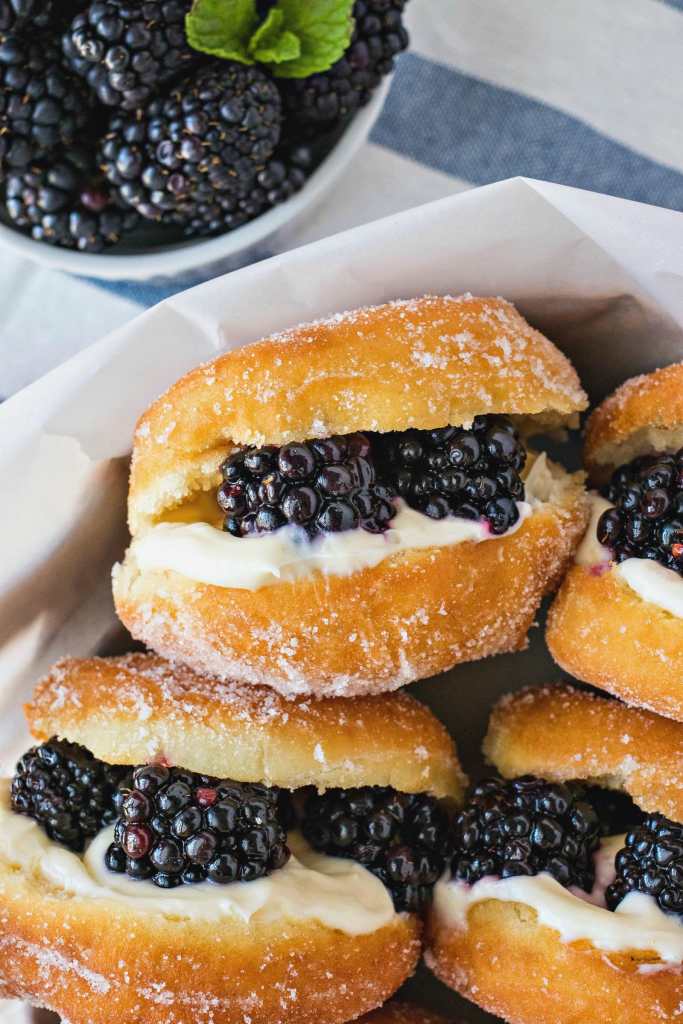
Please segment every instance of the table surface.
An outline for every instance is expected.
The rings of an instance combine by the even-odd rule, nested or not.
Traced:
[[[683,0],[556,0],[550,5],[531,0],[412,0],[408,13],[413,41],[412,50],[401,59],[385,110],[340,186],[291,241],[294,246],[466,188],[517,175],[541,178],[683,210],[683,77],[680,73],[680,56],[683,51]],[[0,333],[0,398],[5,398],[150,305],[186,285],[182,279],[163,289],[131,283],[104,285],[43,269],[5,253],[0,253],[0,289],[3,317]],[[47,1024],[56,1018],[0,1001],[2,1024]],[[475,1010],[467,1010],[469,1021],[482,1020]]]
[[[371,136],[341,183],[290,242],[297,245],[455,191],[516,175],[542,178],[683,210],[683,77],[680,73],[680,56],[683,51],[683,0],[556,0],[550,5],[531,0],[411,0],[407,11],[414,45],[401,59],[387,105]],[[188,284],[180,278],[164,288],[126,283],[105,285],[46,270],[2,251],[0,255],[0,300],[3,312],[0,334],[0,398],[5,398],[156,301]]]

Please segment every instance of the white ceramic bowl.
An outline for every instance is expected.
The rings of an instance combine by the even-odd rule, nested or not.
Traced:
[[[179,274],[202,270],[198,280],[251,262],[274,243],[276,235],[310,213],[312,208],[327,194],[366,140],[382,109],[390,84],[388,77],[379,87],[369,103],[359,111],[334,148],[312,175],[298,194],[252,221],[226,234],[206,240],[189,241],[132,252],[93,254],[81,253],[37,242],[0,222],[0,249],[51,268],[79,275],[109,280],[128,280],[147,281],[174,277]]]

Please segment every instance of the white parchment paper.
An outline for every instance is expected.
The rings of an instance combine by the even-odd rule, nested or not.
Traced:
[[[24,390],[0,407],[0,755],[0,769],[7,769],[28,739],[20,709],[38,676],[59,656],[115,649],[120,640],[109,591],[109,568],[125,547],[126,460],[135,419],[153,399],[196,363],[291,325],[343,309],[426,293],[500,294],[514,301],[529,320],[559,344],[574,361],[591,396],[597,400],[628,376],[683,358],[683,214],[536,181],[515,179],[463,193],[353,230],[219,278],[165,301]],[[504,689],[557,677],[538,633],[528,652],[457,668],[446,679],[429,681],[416,687],[453,730],[466,759],[475,754],[491,700]]]

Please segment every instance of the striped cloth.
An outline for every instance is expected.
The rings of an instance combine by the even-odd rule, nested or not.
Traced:
[[[679,72],[683,41],[683,0],[520,0],[411,0],[409,15],[413,46],[400,62],[386,107],[369,140],[324,208],[290,240],[296,245],[456,191],[516,175],[540,178],[683,210],[683,77]],[[187,285],[181,278],[164,287],[126,283],[104,284],[51,272],[5,254],[0,255],[0,297],[5,318],[0,336],[0,397],[9,395],[148,306]]]

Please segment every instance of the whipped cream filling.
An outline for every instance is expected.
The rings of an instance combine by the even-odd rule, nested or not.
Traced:
[[[591,504],[591,515],[588,528],[575,556],[576,563],[598,574],[610,571],[615,573],[643,600],[656,605],[678,618],[683,618],[683,577],[676,572],[652,560],[631,558],[615,565],[611,560],[611,554],[608,548],[600,544],[597,537],[597,524],[603,512],[613,507],[611,503],[592,491],[589,496]]]
[[[497,540],[515,533],[540,503],[549,500],[555,482],[543,453],[537,457],[525,481],[525,501],[517,502],[519,520],[504,534],[493,534],[485,520],[470,520],[453,516],[435,520],[411,508],[400,499],[397,503],[397,512],[388,530],[381,534],[372,534],[360,528],[322,536],[312,541],[297,527],[286,526],[272,533],[244,538],[237,538],[206,522],[161,522],[134,539],[128,555],[141,571],[173,571],[194,581],[216,586],[253,590],[280,582],[291,582],[319,572],[329,576],[346,576],[375,566],[385,559],[402,551],[448,546],[465,542],[481,543]]]
[[[468,912],[473,905],[490,900],[520,903],[534,909],[540,923],[559,933],[561,941],[567,943],[587,941],[596,948],[608,952],[625,952],[631,950],[653,953],[666,964],[680,964],[683,960],[683,924],[677,916],[663,913],[653,898],[637,891],[629,893],[613,912],[605,909],[604,892],[615,876],[614,861],[617,852],[624,844],[624,836],[614,836],[604,840],[596,856],[596,881],[591,895],[576,889],[567,890],[548,874],[507,878],[484,878],[472,885],[445,876],[435,885],[434,906],[439,919],[450,927],[465,930],[468,926]]]
[[[8,795],[9,786],[4,780],[0,789],[0,858],[28,875],[34,876],[71,895],[128,906],[139,913],[161,914],[186,919],[216,922],[233,918],[244,923],[285,919],[297,921],[314,920],[349,935],[369,934],[389,924],[396,915],[389,892],[377,878],[357,863],[320,854],[311,849],[297,832],[287,838],[293,854],[286,865],[269,876],[258,880],[217,885],[208,881],[165,891],[148,881],[135,880],[109,871],[104,864],[104,855],[113,838],[113,826],[102,830],[89,845],[84,855],[75,854],[49,839],[35,821],[12,811]]]

